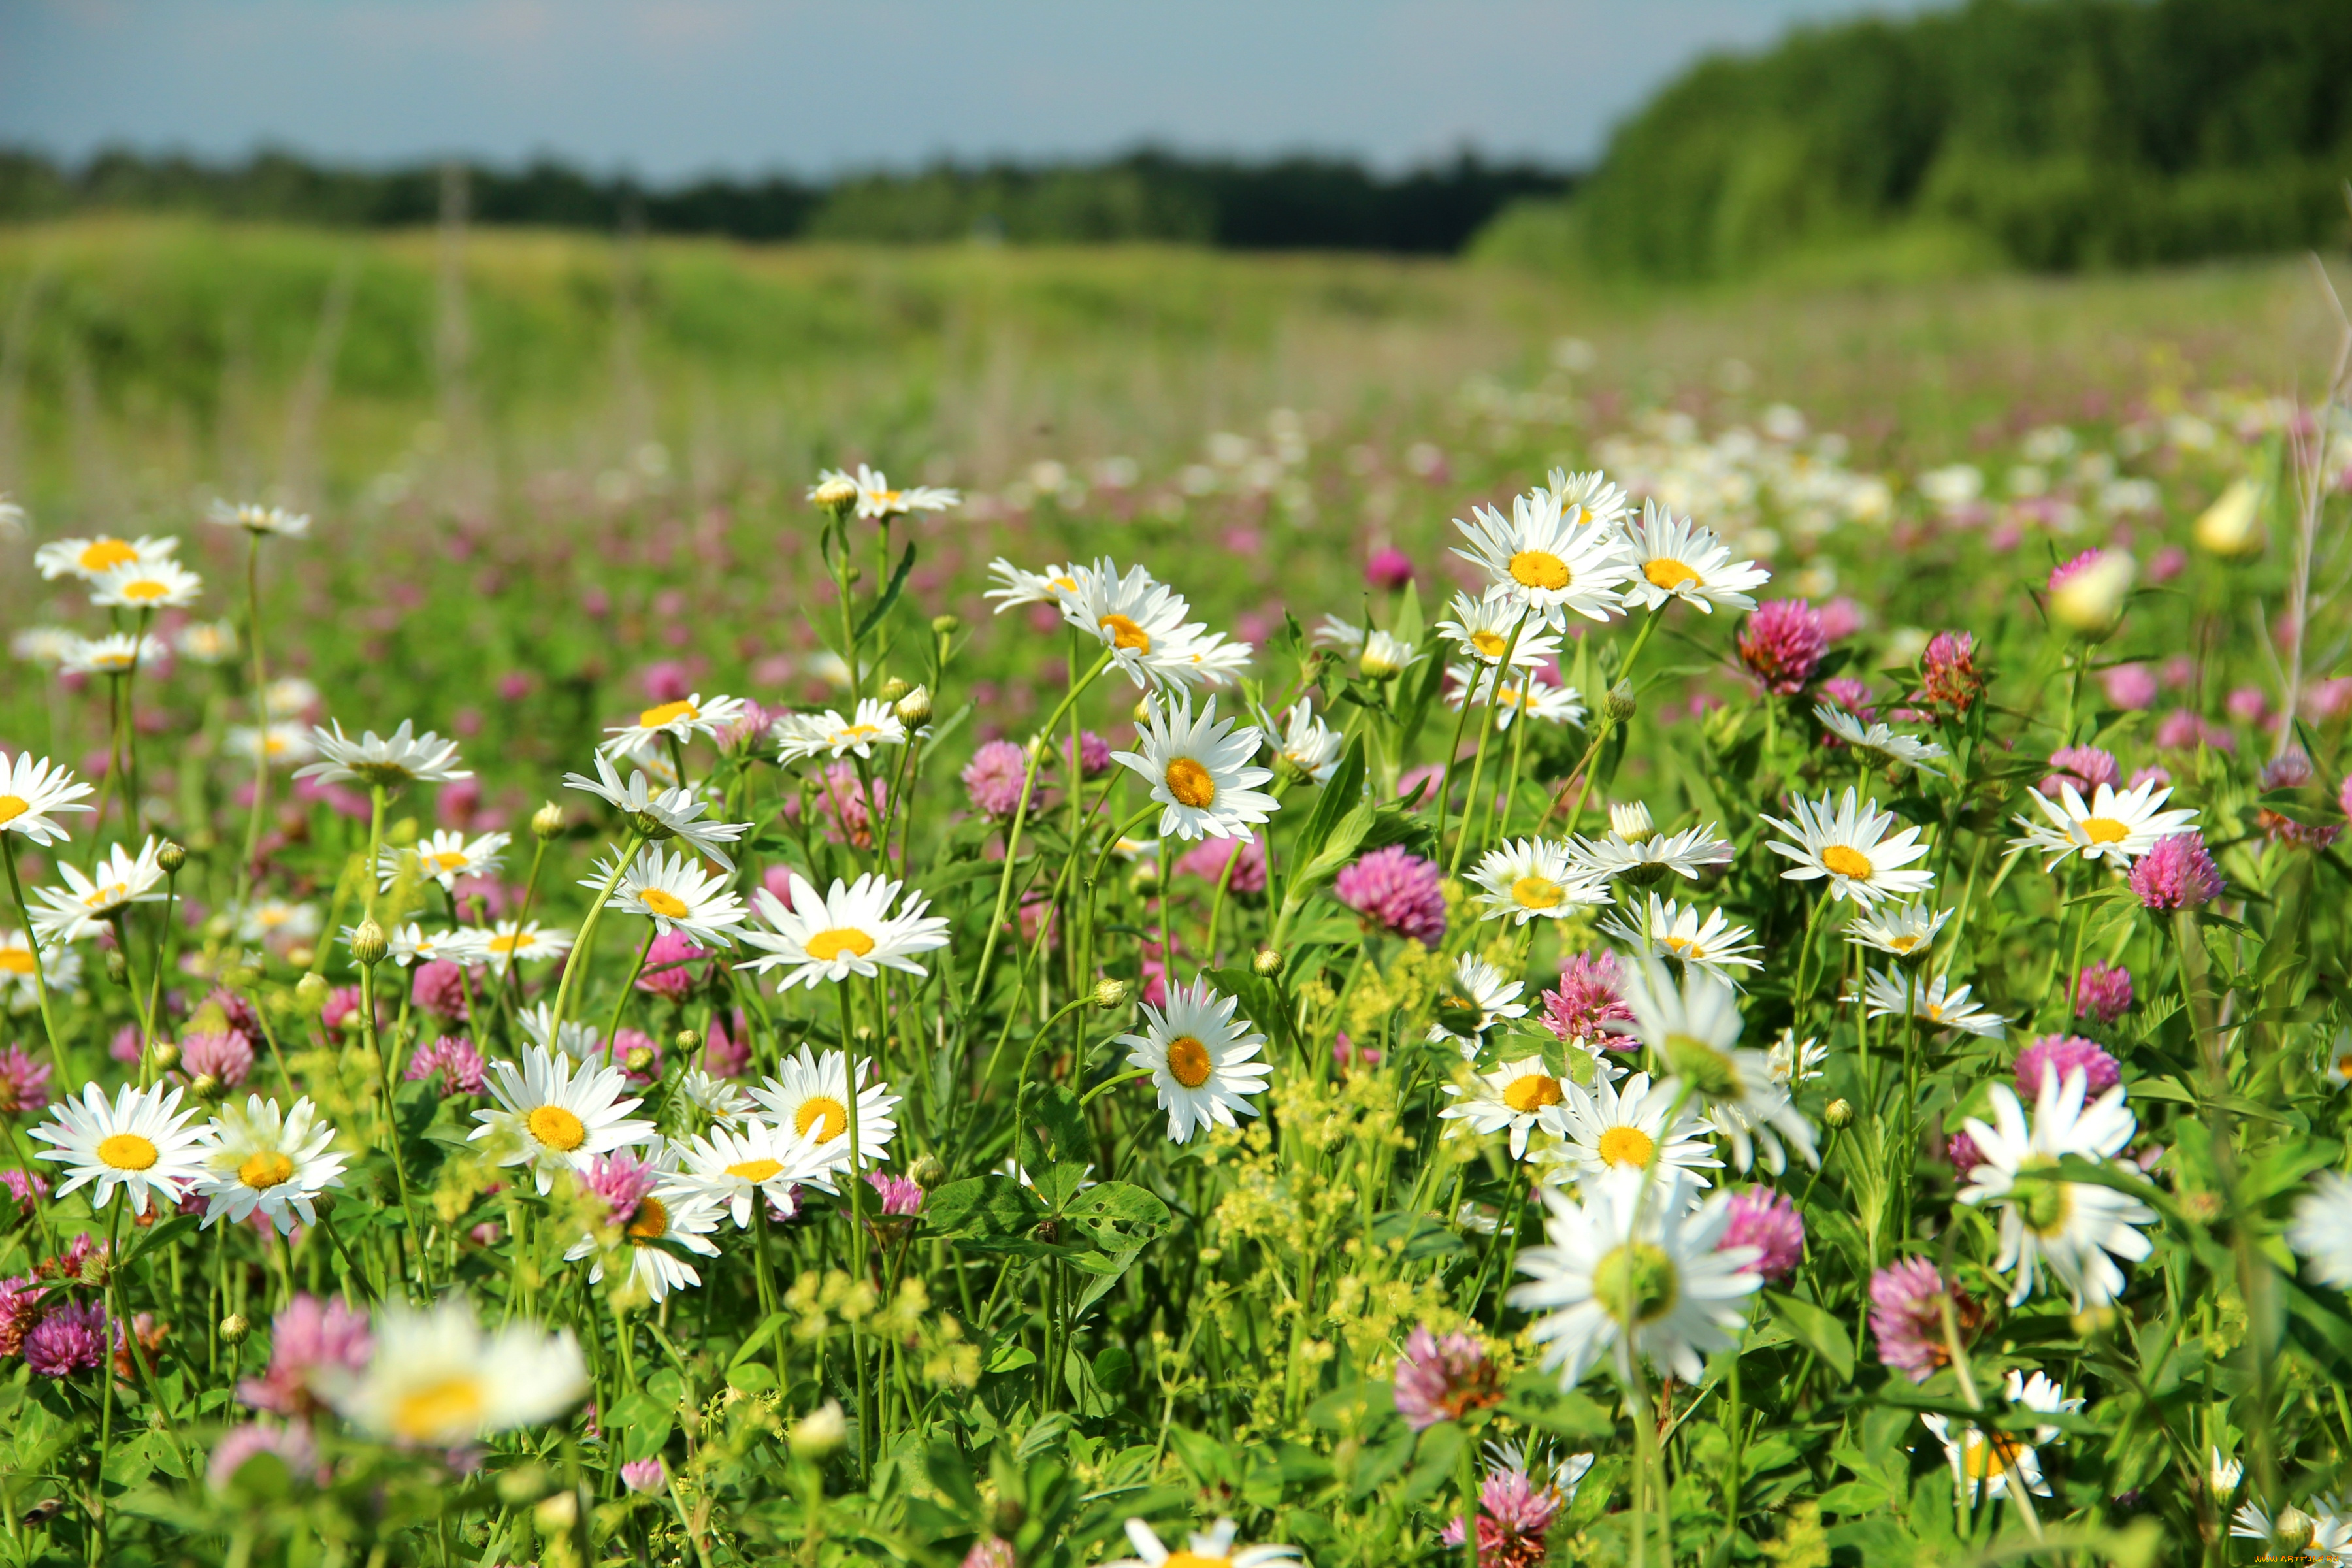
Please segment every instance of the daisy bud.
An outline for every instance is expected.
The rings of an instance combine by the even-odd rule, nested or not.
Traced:
[[[691,1050],[704,1043],[704,1037],[693,1029],[688,1028],[679,1030],[674,1037],[674,1047],[682,1051]]]
[[[2291,1504],[2280,1512],[2273,1527],[2272,1542],[2291,1556],[2300,1554],[2311,1542],[2315,1533],[2315,1523],[2312,1517]]]
[[[847,1437],[847,1425],[845,1414],[837,1401],[828,1400],[818,1408],[794,1424],[788,1434],[787,1443],[794,1457],[805,1460],[819,1460],[840,1447]]]
[[[533,1510],[534,1523],[543,1539],[569,1534],[577,1521],[579,1504],[577,1495],[569,1489],[553,1493],[541,1500]]]
[[[169,1071],[178,1064],[182,1054],[179,1047],[171,1041],[157,1041],[151,1047],[151,1058],[158,1071]]]
[[[858,493],[856,485],[845,478],[836,477],[824,481],[809,491],[810,500],[820,510],[835,515],[837,520],[857,502]]]
[[[109,980],[117,984],[127,983],[128,970],[127,959],[120,947],[108,949],[105,956],[104,968]]]
[[[943,614],[932,618],[930,625],[933,632],[941,637],[950,637],[961,628],[961,617],[951,614]]]
[[[1146,859],[1138,862],[1129,879],[1129,885],[1131,891],[1140,896],[1147,896],[1156,890],[1160,884],[1160,868],[1156,861]]]
[[[543,841],[552,839],[563,830],[564,817],[562,807],[551,801],[544,804],[530,817],[530,826],[533,834]]]
[[[675,837],[675,830],[667,822],[650,812],[637,812],[630,815],[628,820],[635,830],[648,842],[662,842]]]
[[[110,1280],[112,1270],[112,1260],[110,1249],[103,1247],[95,1247],[80,1260],[77,1279],[81,1285],[95,1288],[103,1288]]]
[[[2192,531],[2196,543],[2209,553],[2226,559],[2245,558],[2260,553],[2264,542],[2261,522],[2262,490],[2251,479],[2242,478],[2232,482],[2198,519]]]
[[[354,960],[364,967],[372,968],[382,961],[388,953],[388,941],[383,929],[372,917],[363,919],[352,934],[351,950]]]
[[[1633,844],[1643,843],[1657,836],[1654,820],[1645,804],[1638,802],[1611,805],[1609,809],[1612,829],[1617,836]]]
[[[933,710],[932,697],[927,687],[918,685],[908,690],[895,700],[894,714],[909,731],[920,728],[931,720]]]
[[[1620,679],[1608,691],[1603,700],[1603,713],[1612,724],[1622,725],[1633,719],[1639,710],[1633,689],[1629,680]]]
[[[1129,999],[1129,988],[1126,981],[1116,977],[1106,977],[1097,982],[1094,994],[1096,1005],[1105,1011],[1114,1010],[1125,1005]]]
[[[908,682],[901,679],[894,677],[884,680],[876,693],[882,701],[894,704],[908,694],[912,689]]]
[[[201,1101],[213,1104],[225,1097],[227,1088],[224,1080],[211,1073],[201,1073],[192,1079],[188,1087],[191,1096]]]
[[[1410,645],[1401,643],[1391,634],[1376,630],[1368,637],[1359,659],[1359,669],[1367,679],[1381,680],[1392,679],[1403,672],[1410,657]]]
[[[908,1167],[908,1177],[927,1191],[940,1184],[947,1175],[946,1166],[936,1155],[926,1153],[916,1158]]]
[[[624,1065],[630,1073],[642,1075],[650,1068],[655,1059],[653,1049],[646,1046],[634,1047],[624,1055]]]
[[[1262,977],[1269,978],[1281,974],[1286,963],[1285,954],[1278,949],[1268,948],[1260,950],[1254,956],[1252,965],[1254,973]]]
[[[224,1343],[233,1345],[242,1342],[248,1335],[250,1328],[247,1319],[241,1314],[233,1312],[223,1318],[218,1327],[219,1337]]]
[[[304,974],[294,987],[294,997],[299,1007],[305,1013],[316,1014],[321,1011],[329,999],[331,988],[322,975],[314,973]]]
[[[187,858],[187,849],[176,841],[165,840],[159,847],[157,853],[157,865],[168,875],[175,875],[185,864]]]
[[[1854,1110],[1850,1101],[1843,1098],[1831,1100],[1824,1112],[1824,1121],[1832,1130],[1843,1130],[1850,1126],[1854,1119]]]
[[[2051,616],[2063,627],[2087,640],[2101,640],[2116,630],[2137,572],[2131,555],[2119,550],[2088,551],[2053,570],[2049,582]]]

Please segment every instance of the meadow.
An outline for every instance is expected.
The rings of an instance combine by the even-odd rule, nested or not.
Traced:
[[[2306,261],[2053,280],[1896,248],[1792,259],[1763,282],[1662,293],[1487,264],[1124,249],[761,247],[520,233],[347,234],[118,217],[0,232],[0,1563],[340,1563],[1540,1564],[2352,1561],[2352,1184],[2345,1145],[2346,491],[2343,318]]]

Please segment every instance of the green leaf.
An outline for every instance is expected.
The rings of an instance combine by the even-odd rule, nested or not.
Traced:
[[[999,1237],[1026,1237],[1049,1213],[1035,1195],[1012,1177],[992,1173],[946,1184],[929,1195],[923,1206],[922,1218],[926,1228],[937,1234]]]
[[[952,1442],[944,1438],[933,1440],[926,1454],[926,1470],[935,1489],[949,1499],[969,1517],[979,1518],[982,1508],[981,1498],[968,1461]]]
[[[1402,694],[1398,703],[1398,756],[1410,756],[1442,687],[1444,672],[1444,660],[1424,650],[1420,663],[1400,679],[1397,686]]]
[[[1087,1165],[1095,1159],[1094,1136],[1082,1110],[1078,1096],[1066,1084],[1051,1083],[1029,1090],[1024,1105],[1024,1119],[1033,1126],[1044,1130],[1047,1158],[1055,1163],[1068,1162]]]
[[[1401,1488],[1400,1500],[1409,1505],[1424,1501],[1454,1482],[1465,1437],[1461,1426],[1449,1421],[1432,1426],[1422,1434],[1414,1461]]]
[[[787,1314],[780,1311],[769,1314],[744,1341],[730,1362],[730,1366],[740,1364],[756,1355],[770,1339],[790,1321]]]
[[[1034,1364],[1037,1358],[1034,1352],[1019,1343],[1009,1342],[993,1352],[983,1368],[987,1373],[999,1373],[1015,1371]]]
[[[856,638],[860,644],[880,624],[898,602],[917,556],[915,542],[909,541],[889,581],[874,604],[856,625]],[[855,650],[844,650],[845,656],[855,661]]]
[[[1852,1379],[1854,1366],[1854,1351],[1843,1325],[1823,1308],[1784,1294],[1768,1291],[1765,1298],[1776,1319],[1802,1344],[1815,1352],[1841,1381]]]
[[[1293,855],[1302,863],[1320,853],[1342,818],[1360,797],[1365,770],[1363,736],[1352,740],[1328,782],[1323,786],[1315,805],[1299,835]]]
[[[1106,1253],[1131,1252],[1163,1233],[1171,1222],[1171,1211],[1160,1198],[1141,1187],[1120,1182],[1106,1182],[1078,1194],[1065,1211],[1065,1217]]]

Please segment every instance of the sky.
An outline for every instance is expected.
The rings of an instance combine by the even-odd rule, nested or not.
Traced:
[[[108,144],[233,158],[270,144],[332,161],[380,164],[455,155],[509,164],[549,153],[591,170],[666,182],[705,173],[823,175],[940,159],[1093,157],[1150,142],[1182,151],[1257,156],[1301,150],[1350,155],[1392,171],[1462,150],[1574,165],[1592,161],[1612,123],[1701,53],[1760,47],[1795,23],[1920,8],[1920,0],[0,0],[0,141],[78,160]]]

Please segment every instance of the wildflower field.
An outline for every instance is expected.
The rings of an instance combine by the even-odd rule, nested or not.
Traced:
[[[2342,991],[2352,684],[2346,324],[2314,269],[1596,305],[1517,274],[1309,259],[650,252],[586,290],[577,245],[96,225],[0,237],[0,605],[11,651],[0,716],[0,1563],[316,1564],[1507,1565],[2352,1562],[2352,1011]]]

